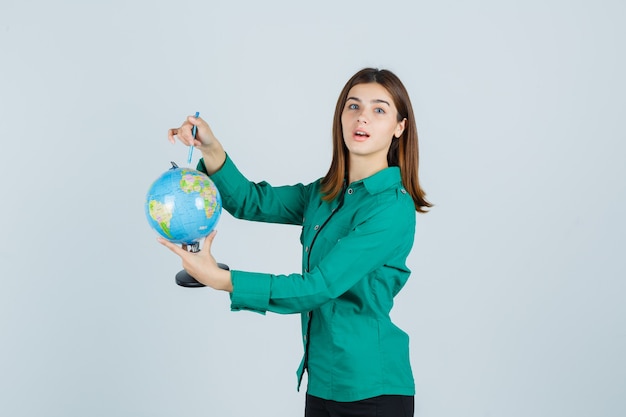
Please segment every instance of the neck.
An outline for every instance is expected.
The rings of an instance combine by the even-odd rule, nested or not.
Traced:
[[[363,179],[373,175],[378,172],[388,167],[388,165],[385,154],[384,160],[379,158],[374,160],[372,158],[362,157],[355,155],[350,155],[348,174],[348,182],[349,184]]]

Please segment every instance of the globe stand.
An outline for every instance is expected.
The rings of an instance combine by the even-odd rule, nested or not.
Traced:
[[[183,269],[175,275],[176,284],[183,287],[191,288],[195,288],[204,287],[205,285],[199,282],[194,278],[185,270]],[[182,244],[182,247],[190,252],[195,253],[199,252],[199,242],[195,242],[189,245]],[[218,267],[225,270],[230,270],[227,264],[218,263]]]

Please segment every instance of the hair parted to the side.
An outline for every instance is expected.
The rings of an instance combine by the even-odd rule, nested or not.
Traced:
[[[424,213],[432,204],[425,199],[425,193],[421,187],[418,178],[419,158],[418,137],[413,110],[407,90],[398,77],[389,70],[370,68],[364,68],[351,77],[342,90],[338,98],[335,110],[332,128],[333,152],[331,165],[326,175],[322,180],[322,190],[324,200],[331,201],[341,192],[344,180],[348,171],[348,150],[344,142],[341,118],[350,89],[358,84],[377,83],[384,87],[390,94],[398,111],[398,122],[406,119],[404,132],[399,138],[393,139],[387,155],[388,165],[400,167],[403,185],[414,201],[416,211]]]

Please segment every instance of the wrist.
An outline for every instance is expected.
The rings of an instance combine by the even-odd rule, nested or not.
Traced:
[[[220,284],[218,289],[232,293],[233,289],[231,273],[229,270],[226,270],[220,269],[219,276],[218,274]]]
[[[211,175],[220,170],[224,164],[226,160],[226,154],[222,146],[218,143],[219,144],[213,144],[206,148],[201,149],[204,162],[207,173]]]

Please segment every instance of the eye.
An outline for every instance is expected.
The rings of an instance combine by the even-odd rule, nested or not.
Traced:
[[[354,103],[352,103],[348,105],[348,109],[354,110],[358,109],[358,105]]]
[[[385,113],[384,109],[383,109],[379,107],[380,108],[376,108],[373,110],[377,113],[381,114],[385,114]]]

